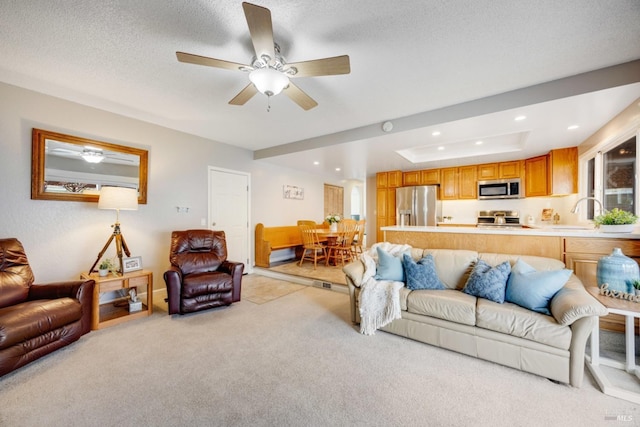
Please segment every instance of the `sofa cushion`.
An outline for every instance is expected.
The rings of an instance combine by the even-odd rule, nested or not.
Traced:
[[[402,265],[404,269],[406,283],[406,287],[411,290],[428,289],[440,290],[445,289],[436,272],[433,258],[431,254],[429,254],[416,263],[409,254],[403,254]]]
[[[484,261],[479,259],[472,271],[463,290],[464,293],[478,297],[487,299],[499,303],[503,303],[505,298],[505,290],[507,281],[511,268],[509,262],[506,261],[494,267]]]
[[[538,271],[534,268],[522,260],[518,260],[513,268],[507,284],[506,295],[506,300],[514,303],[531,310],[550,315],[549,306],[549,302],[553,297],[565,284],[571,275],[572,271],[566,269],[547,271]]]
[[[435,267],[439,278],[446,287],[450,289],[463,289],[467,279],[478,257],[478,252],[466,250],[442,249],[425,249],[422,256],[429,254],[433,256]]]
[[[0,349],[4,349],[21,342],[37,337],[78,320],[82,317],[82,307],[78,300],[66,297],[49,300],[33,300],[0,309]]]
[[[509,254],[489,253],[482,252],[478,254],[478,258],[482,259],[491,265],[497,265],[505,261],[509,261],[512,267],[513,267],[518,260],[522,260],[539,271],[544,271],[557,270],[565,268],[565,264],[560,260],[544,257],[528,255]]]
[[[445,290],[419,290],[411,291],[407,298],[407,311],[411,313],[430,316],[462,324],[474,326],[476,322],[476,298],[456,290],[447,289]]]
[[[228,292],[233,289],[232,276],[226,273],[218,271],[203,273],[195,273],[183,277],[181,293],[182,298],[192,298],[211,294]]]
[[[380,248],[377,247],[378,261],[375,278],[377,280],[404,281],[404,273],[401,258],[392,255]]]
[[[500,304],[484,299],[478,299],[477,306],[477,315],[476,326],[486,329],[545,344],[565,350],[569,349],[571,341],[571,327],[558,324],[553,317],[532,311],[514,304],[507,302]]]
[[[14,238],[8,238],[6,239],[0,239],[0,308],[9,306],[23,302],[27,300],[30,286],[34,282],[34,277],[21,242]]]

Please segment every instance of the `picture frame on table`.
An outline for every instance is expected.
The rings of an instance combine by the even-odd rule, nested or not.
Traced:
[[[134,271],[141,270],[142,268],[142,261],[141,256],[134,256],[136,257],[123,258],[123,272],[126,273]]]

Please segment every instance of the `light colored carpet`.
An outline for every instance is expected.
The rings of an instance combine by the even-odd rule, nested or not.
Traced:
[[[242,299],[250,301],[257,304],[262,304],[303,289],[306,286],[284,281],[274,280],[264,276],[256,275],[247,275],[243,277],[242,290]]]
[[[300,266],[298,265],[298,261],[294,261],[272,266],[268,270],[274,271],[280,273],[312,279],[321,281],[325,281],[346,286],[346,279],[341,265],[335,266],[325,266],[324,264],[320,264],[314,269],[313,263],[306,261]]]
[[[627,425],[605,421],[613,415],[630,415],[636,424],[640,418],[640,406],[601,394],[587,373],[582,389],[556,384],[537,376],[381,332],[363,337],[349,321],[348,295],[309,286],[261,305],[242,300],[232,306],[184,316],[168,316],[160,303],[152,316],[91,333],[77,342],[0,379],[0,426],[331,426],[598,426]]]

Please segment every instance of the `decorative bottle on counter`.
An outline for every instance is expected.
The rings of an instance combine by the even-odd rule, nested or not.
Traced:
[[[632,294],[634,293],[633,281],[639,279],[640,275],[638,263],[634,260],[624,255],[620,248],[614,248],[611,254],[600,258],[597,263],[597,270],[596,275],[598,288],[607,282],[610,290],[616,290]]]

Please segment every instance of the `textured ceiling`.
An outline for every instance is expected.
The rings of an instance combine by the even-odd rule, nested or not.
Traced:
[[[389,165],[410,169],[412,165],[387,160],[400,157],[389,148],[417,147],[426,141],[436,123],[418,118],[403,128],[396,126],[390,134],[370,132],[387,119],[402,124],[404,118],[640,59],[640,2],[636,0],[542,0],[522,3],[509,0],[441,0],[392,1],[385,0],[255,1],[271,10],[275,38],[288,62],[294,62],[346,54],[351,58],[351,74],[297,79],[295,83],[320,104],[306,113],[285,96],[274,97],[267,113],[267,98],[258,94],[242,107],[227,104],[248,82],[247,74],[177,62],[176,50],[248,64],[254,54],[240,0],[180,0],[2,0],[0,8],[0,81],[9,83],[263,153],[261,157],[293,167],[301,167],[298,152],[310,140],[322,140],[305,158],[309,159],[321,150],[328,157],[327,148],[316,147],[339,144],[341,153],[358,152],[360,158],[383,158],[354,165],[342,165],[341,178],[361,178]],[[545,133],[545,141],[562,147],[582,140],[640,95],[638,84],[600,98],[606,100],[606,112],[595,105],[579,118],[587,122],[568,140],[566,136]],[[526,131],[533,139],[538,129],[504,129],[494,124],[489,129],[483,120],[456,123],[467,132],[457,137],[442,135],[443,143]],[[546,109],[569,116],[585,99]],[[275,158],[263,150],[287,144]],[[325,173],[334,168],[325,161]],[[368,145],[378,147],[369,153]]]

